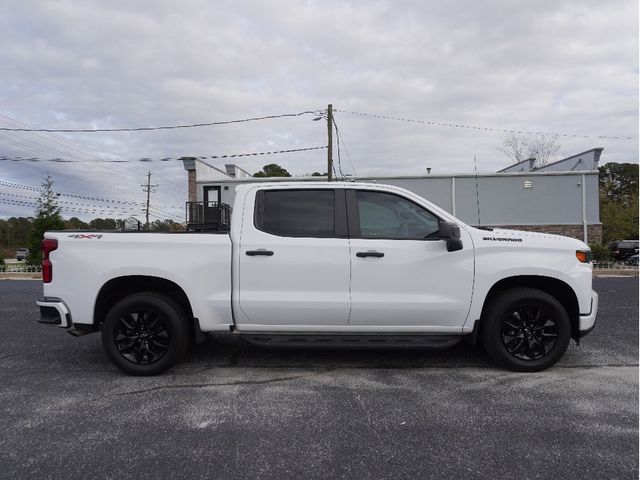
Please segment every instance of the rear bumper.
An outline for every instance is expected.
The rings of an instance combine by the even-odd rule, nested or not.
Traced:
[[[68,328],[72,326],[71,316],[68,308],[62,299],[51,297],[42,297],[35,302],[40,307],[40,316],[37,322],[46,324],[55,325],[65,328]]]
[[[591,311],[587,314],[581,314],[579,318],[579,330],[578,334],[580,338],[584,337],[592,331],[595,326],[597,313],[598,312],[599,296],[597,292],[592,291],[591,304]]]

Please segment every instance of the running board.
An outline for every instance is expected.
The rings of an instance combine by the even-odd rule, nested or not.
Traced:
[[[445,349],[453,346],[463,340],[463,335],[386,335],[382,334],[378,335],[366,334],[358,335],[348,334],[320,335],[298,334],[239,334],[240,338],[255,346],[270,347],[339,348],[414,348]]]

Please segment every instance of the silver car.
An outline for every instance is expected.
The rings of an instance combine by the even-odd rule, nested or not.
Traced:
[[[21,260],[25,260],[28,256],[30,252],[29,253],[29,249],[25,248],[18,248],[16,252],[16,260],[20,261]]]

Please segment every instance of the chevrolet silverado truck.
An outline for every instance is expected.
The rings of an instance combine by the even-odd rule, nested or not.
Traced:
[[[40,322],[58,325],[76,336],[100,331],[105,353],[120,370],[133,375],[156,375],[174,365],[192,344],[212,333],[236,335],[257,345],[293,346],[402,347],[446,348],[464,339],[481,345],[500,366],[517,371],[539,371],[554,365],[564,354],[572,338],[578,343],[595,325],[599,297],[592,289],[592,268],[588,246],[574,238],[502,229],[475,229],[412,192],[394,186],[348,182],[276,183],[239,185],[228,231],[165,233],[138,232],[50,231],[43,236],[43,268],[44,296],[38,300]]]

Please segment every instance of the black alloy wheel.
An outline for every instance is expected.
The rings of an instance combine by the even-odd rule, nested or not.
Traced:
[[[165,371],[175,364],[187,350],[191,335],[188,318],[182,307],[169,297],[151,292],[133,294],[117,302],[106,315],[102,328],[102,341],[105,351],[112,362],[121,370],[129,374],[143,376],[156,375]]]
[[[534,288],[520,287],[501,292],[484,310],[480,328],[480,336],[483,346],[490,357],[500,365],[510,370],[529,372],[540,371],[550,367],[559,361],[568,347],[571,337],[571,323],[567,312],[557,299],[548,293]]]
[[[502,323],[502,341],[508,352],[516,358],[527,361],[540,359],[547,355],[554,347],[559,335],[558,326],[551,313],[540,304],[532,304],[518,307],[505,318]]]
[[[126,313],[120,318],[117,326],[114,330],[114,341],[121,356],[135,364],[149,364],[159,360],[168,351],[171,340],[166,320],[155,310],[140,310]]]

